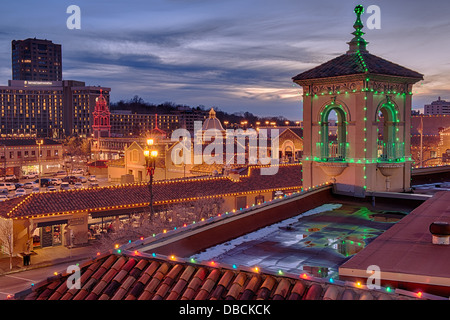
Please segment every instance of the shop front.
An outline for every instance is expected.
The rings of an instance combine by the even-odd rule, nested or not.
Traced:
[[[36,165],[23,165],[21,168],[22,174],[25,175],[36,173],[40,172],[39,171],[39,167],[36,163]]]
[[[86,213],[81,213],[76,215],[66,215],[63,217],[56,217],[52,220],[47,218],[45,219],[37,219],[33,221],[33,228],[31,232],[31,235],[33,243],[33,248],[41,248],[61,246],[61,245],[68,246],[80,245],[88,242],[87,225],[88,217]]]
[[[67,219],[63,220],[59,220],[42,222],[38,222],[36,227],[33,231],[32,235],[33,241],[33,248],[38,248],[36,247],[42,248],[49,247],[58,246],[63,244],[63,228],[67,225],[68,221]]]

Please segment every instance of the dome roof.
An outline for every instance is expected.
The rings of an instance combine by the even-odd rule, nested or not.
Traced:
[[[202,131],[205,131],[210,129],[214,129],[222,131],[225,131],[219,119],[216,118],[216,113],[212,107],[209,113],[209,118],[207,118],[204,122],[202,127]]]

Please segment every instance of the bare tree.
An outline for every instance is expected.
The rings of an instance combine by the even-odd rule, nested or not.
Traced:
[[[10,259],[10,270],[12,269],[13,249],[13,224],[12,220],[0,218],[0,242],[2,250],[5,254],[9,255]]]
[[[194,221],[197,222],[212,216],[217,216],[221,211],[224,200],[221,198],[212,198],[208,199],[203,199],[196,201],[164,206],[159,208],[153,216],[151,220],[147,217],[151,214],[149,209],[139,214],[139,218],[135,216],[128,221],[116,223],[115,231],[105,234],[94,247],[95,250],[102,252],[111,249],[117,244],[124,244],[131,240],[134,241],[142,237],[148,237],[158,233],[164,232],[164,230],[172,230],[176,227],[180,227],[186,224],[190,224]]]

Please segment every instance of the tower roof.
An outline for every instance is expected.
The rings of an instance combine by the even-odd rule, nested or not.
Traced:
[[[375,74],[402,77],[417,79],[423,79],[423,75],[417,72],[394,63],[369,53],[366,48],[367,42],[361,37],[365,33],[361,31],[363,27],[360,17],[364,10],[363,6],[357,5],[354,10],[357,17],[353,26],[355,30],[353,33],[354,37],[349,43],[349,49],[346,53],[320,65],[312,69],[308,70],[293,77],[293,81],[310,80],[320,78],[324,78],[350,75],[365,74]]]
[[[394,63],[374,55],[367,52],[363,53],[359,52],[355,53],[349,53],[341,55],[312,69],[303,72],[292,78],[294,81],[341,76],[359,74],[376,74],[411,78],[418,79],[423,79],[423,75],[417,72]]]
[[[209,118],[206,119],[203,124],[202,129],[204,131],[211,129],[220,130],[220,131],[224,131],[224,129],[219,119],[217,118],[216,117],[216,113],[212,107],[209,113]]]

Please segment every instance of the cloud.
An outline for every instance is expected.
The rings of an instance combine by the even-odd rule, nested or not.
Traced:
[[[47,38],[63,45],[63,77],[111,87],[112,100],[128,99],[137,94],[150,102],[172,101],[184,104],[216,105],[225,111],[248,111],[258,114],[282,115],[301,119],[301,100],[297,94],[302,90],[291,82],[291,77],[344,53],[352,36],[354,16],[353,10],[354,4],[329,0],[306,2],[283,0],[274,1],[238,0],[217,1],[213,0],[135,0],[131,2],[100,0],[80,3],[82,19],[82,30],[69,30],[64,26],[68,15],[64,11],[70,3],[58,0],[45,1],[25,0],[18,2],[9,2],[0,13],[2,28],[0,35],[0,75],[5,83],[10,77],[10,40],[31,37]],[[448,83],[447,77],[450,67],[447,56],[449,43],[441,40],[450,30],[447,14],[449,3],[441,0],[432,6],[410,1],[362,0],[363,5],[377,4],[381,7],[382,30],[364,29],[369,51],[377,55],[425,74],[424,86],[418,88],[413,103],[420,103],[439,92],[445,93]]]

